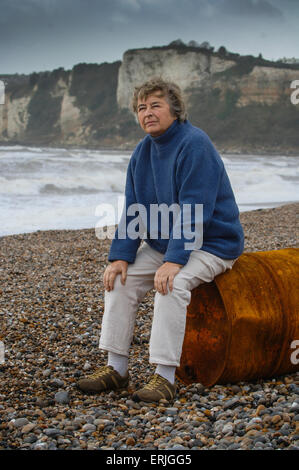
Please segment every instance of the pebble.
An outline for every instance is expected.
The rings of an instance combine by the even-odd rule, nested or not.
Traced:
[[[135,439],[133,437],[129,437],[126,441],[126,445],[129,446],[134,446],[135,442]]]
[[[293,402],[290,409],[291,412],[295,412],[299,411],[299,403],[295,402]]]
[[[37,441],[37,437],[33,434],[30,435],[24,438],[24,443],[32,444],[36,442]]]
[[[129,390],[117,393],[86,395],[77,390],[76,381],[88,371],[106,363],[106,353],[96,346],[101,326],[100,318],[104,304],[104,293],[101,286],[110,240],[97,240],[92,229],[80,230],[50,231],[1,237],[0,251],[1,277],[0,316],[0,330],[5,338],[6,348],[5,365],[1,366],[0,397],[0,449],[65,450],[94,450],[159,449],[184,451],[197,450],[233,450],[268,449],[299,450],[299,402],[298,398],[299,372],[280,377],[206,387],[196,383],[187,385],[177,381],[177,395],[173,401],[162,400],[158,403],[134,403],[131,393],[150,378],[155,369],[148,362],[148,345],[152,315],[154,292],[149,292],[140,304],[135,335],[140,340],[133,343],[129,364],[131,378]],[[246,232],[246,251],[261,250],[295,246],[294,226],[295,214],[298,204],[273,209],[240,213]]]
[[[97,428],[96,425],[87,423],[88,424],[86,424],[82,427],[82,431],[86,432],[87,431],[92,431],[92,432],[96,431]]]
[[[274,415],[271,420],[272,423],[275,424],[276,424],[281,421],[281,416],[279,415]]]
[[[179,445],[175,445],[171,447],[170,446],[170,450],[187,450],[185,449],[187,448],[182,445],[181,445],[177,444]]]
[[[257,407],[256,414],[258,416],[260,415],[262,411],[266,410],[266,407],[262,404],[261,404]]]
[[[50,385],[52,388],[56,388],[63,387],[64,385],[64,381],[58,378],[53,378],[55,379],[51,380]]]
[[[43,371],[42,370],[42,375],[43,377],[47,377],[51,375],[51,369],[47,369]]]
[[[47,428],[49,429],[45,429],[44,428],[43,433],[50,437],[55,437],[61,434],[61,430],[60,429],[52,428]]]
[[[36,441],[33,445],[32,448],[34,450],[48,450],[48,444],[45,442]]]
[[[236,406],[240,404],[239,398],[235,397],[236,398],[233,398],[224,402],[223,404],[223,408],[224,410],[235,407]]]
[[[12,422],[12,423],[15,428],[19,428],[24,426],[28,424],[29,424],[29,422],[27,418],[17,418],[19,419],[14,419]]]
[[[168,408],[165,410],[165,414],[169,416],[173,416],[177,415],[178,411],[178,409],[176,408]]]
[[[67,391],[61,391],[56,393],[54,398],[56,402],[61,404],[65,404],[69,403],[70,399],[69,395]]]
[[[24,425],[21,430],[22,434],[26,434],[30,432],[36,427],[36,423],[29,423],[25,425]]]
[[[298,386],[295,384],[290,384],[289,387],[289,391],[291,391],[291,392],[296,394],[299,395],[299,386]]]
[[[229,422],[230,423],[227,423],[223,426],[222,431],[223,434],[227,434],[232,432],[233,430],[233,424]]]

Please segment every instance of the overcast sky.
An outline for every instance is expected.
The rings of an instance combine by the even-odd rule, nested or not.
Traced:
[[[78,63],[100,63],[121,60],[124,52],[129,49],[165,45],[174,40],[179,38],[186,42],[193,40],[199,42],[208,41],[217,49],[222,45],[232,52],[257,55],[261,52],[264,58],[276,60],[281,57],[299,57],[299,0],[0,0],[0,74],[11,73],[30,73],[63,67],[68,70]]]

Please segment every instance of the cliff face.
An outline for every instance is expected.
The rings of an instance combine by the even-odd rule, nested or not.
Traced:
[[[299,152],[299,105],[295,106],[290,102],[291,82],[299,79],[299,66],[274,63],[250,56],[244,57],[224,52],[218,53],[195,47],[166,46],[159,48],[133,50],[125,52],[122,63],[104,64],[78,64],[70,72],[62,69],[26,76],[0,76],[6,84],[4,105],[0,105],[0,143],[18,143],[35,145],[75,146],[132,148],[143,135],[130,109],[130,102],[134,87],[152,76],[162,76],[178,83],[184,92],[190,121],[205,130],[220,148],[233,151],[284,151]]]
[[[285,70],[272,67],[258,66],[254,66],[252,71],[249,74],[242,77],[239,82],[240,96],[237,102],[236,106],[246,106],[255,103],[267,105],[272,105],[279,102],[280,100],[285,98],[289,99],[291,94],[290,83],[298,77],[299,71],[293,70]]]
[[[117,91],[117,101],[120,108],[129,108],[132,94],[135,86],[152,76],[162,76],[178,83],[183,91],[189,105],[191,105],[194,90],[204,90],[208,93],[212,89],[221,89],[220,99],[223,99],[227,90],[238,91],[239,96],[236,103],[237,107],[246,106],[253,103],[271,105],[278,102],[282,98],[289,97],[291,92],[290,83],[299,77],[299,66],[297,70],[285,68],[273,67],[266,61],[260,60],[260,65],[254,65],[254,58],[238,58],[231,54],[226,57],[222,57],[209,51],[204,51],[198,48],[191,48],[190,52],[187,47],[174,49],[162,48],[145,49],[128,51],[124,54],[123,61],[119,71]],[[267,66],[262,64],[267,62]]]
[[[34,73],[17,81],[11,80],[7,76],[1,79],[6,82],[5,95],[5,104],[0,106],[0,143],[20,143],[36,145],[48,145],[79,146],[98,145],[105,136],[108,143],[111,136],[117,134],[116,119],[118,109],[116,99],[116,91],[118,72],[120,61],[113,64],[79,64],[70,71],[59,69],[52,72]]]
[[[190,88],[198,88],[204,86],[206,82],[213,74],[225,71],[235,65],[235,62],[229,59],[225,60],[214,55],[194,50],[187,50],[183,53],[178,49],[154,49],[144,49],[129,51],[124,54],[123,61],[119,71],[118,85],[117,90],[117,101],[120,108],[129,108],[133,91],[135,86],[142,83],[148,78],[152,76],[162,76],[179,84],[184,93]]]

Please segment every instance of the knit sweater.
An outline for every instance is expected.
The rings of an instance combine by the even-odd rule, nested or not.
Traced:
[[[123,260],[133,263],[142,238],[154,249],[165,255],[163,260],[183,265],[187,263],[191,252],[190,248],[186,249],[186,242],[190,242],[189,234],[184,237],[183,222],[183,207],[191,207],[190,218],[193,233],[199,228],[195,214],[195,206],[202,204],[202,231],[203,237],[199,248],[224,259],[234,259],[240,256],[244,247],[244,237],[239,218],[239,212],[227,173],[221,158],[206,133],[194,126],[187,120],[181,123],[176,120],[162,135],[155,137],[148,135],[138,144],[130,160],[127,171],[124,211],[112,241],[108,260]],[[167,238],[163,234],[160,221],[155,223],[155,227],[151,227],[152,219],[149,215],[151,205],[160,205],[165,203],[169,208],[173,203],[182,209],[180,218],[172,220],[169,216],[169,234]],[[134,225],[138,212],[129,214],[129,207],[133,204],[137,204],[148,212],[137,220],[144,222],[145,232],[143,236],[139,235],[134,239],[128,229],[130,223]],[[181,238],[174,235],[174,225],[178,223],[182,225]],[[135,225],[137,233],[142,223]]]

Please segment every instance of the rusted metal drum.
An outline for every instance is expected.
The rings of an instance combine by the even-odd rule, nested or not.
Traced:
[[[295,340],[299,340],[299,291],[298,286],[299,248],[285,249],[261,252],[245,253],[236,261],[232,269],[216,277],[212,283],[203,284],[193,290],[187,312],[186,330],[181,359],[181,364],[176,373],[177,377],[187,384],[198,382],[206,386],[252,380],[262,378],[268,378],[298,371],[299,365],[290,359],[294,351],[291,345]]]

